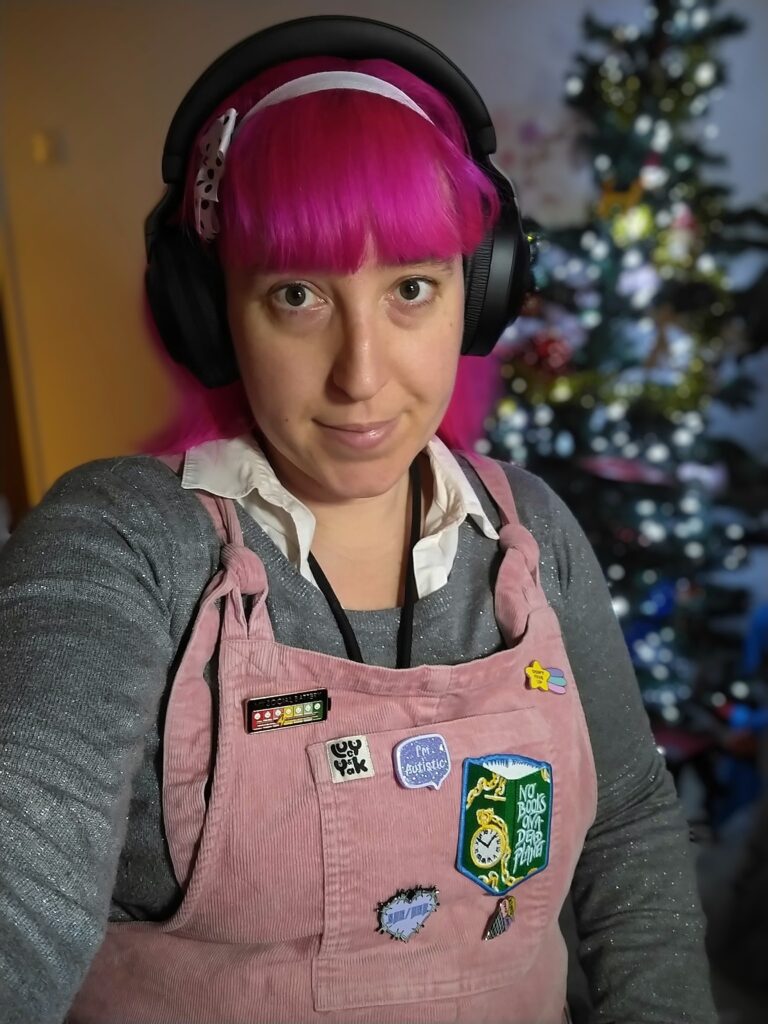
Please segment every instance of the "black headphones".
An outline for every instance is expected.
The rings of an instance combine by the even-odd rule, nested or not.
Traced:
[[[163,342],[172,358],[190,370],[207,388],[230,384],[239,377],[227,319],[224,274],[213,252],[184,226],[174,223],[182,201],[187,169],[197,133],[223,99],[245,82],[269,68],[300,57],[333,56],[351,59],[383,58],[396,63],[438,89],[453,105],[464,125],[472,156],[496,186],[501,202],[501,214],[495,226],[472,255],[465,260],[465,314],[462,354],[488,355],[506,326],[517,317],[530,282],[530,252],[512,184],[489,159],[496,149],[495,131],[486,107],[475,88],[457,66],[433,46],[408,31],[373,20],[343,16],[313,16],[279,24],[248,37],[224,53],[193,83],[171,121],[162,156],[162,176],[168,190],[144,222],[147,265],[145,281],[149,304]]]

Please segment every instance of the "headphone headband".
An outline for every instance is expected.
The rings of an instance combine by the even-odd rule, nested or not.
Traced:
[[[428,42],[405,30],[377,21],[355,17],[330,15],[307,17],[276,25],[248,37],[225,52],[195,81],[181,102],[167,133],[162,160],[162,178],[168,184],[182,184],[196,135],[201,127],[201,112],[211,114],[222,101],[246,81],[266,69],[295,59],[332,54],[347,59],[382,58],[402,65],[443,93],[455,108],[465,127],[473,157],[483,164],[496,149],[495,131],[485,104],[473,84],[453,62]]]

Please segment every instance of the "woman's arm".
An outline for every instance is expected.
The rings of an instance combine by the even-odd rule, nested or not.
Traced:
[[[0,1017],[7,1024],[60,1023],[103,936],[118,858],[125,832],[133,776],[141,759],[145,734],[154,725],[174,651],[171,639],[175,574],[185,562],[168,527],[176,512],[170,505],[176,488],[167,469],[151,460],[118,460],[85,466],[64,477],[20,526],[0,555]],[[142,490],[142,483],[164,477],[171,485],[156,489],[157,501]]]
[[[598,778],[598,810],[575,873],[572,889],[580,940],[579,955],[590,984],[595,1020],[619,1024],[716,1024],[703,945],[704,922],[700,911],[687,827],[670,777],[652,737],[633,670],[600,567],[583,532],[562,502],[541,482],[517,469],[511,472],[521,518],[540,542],[542,583],[560,621],[564,641],[586,716]]]

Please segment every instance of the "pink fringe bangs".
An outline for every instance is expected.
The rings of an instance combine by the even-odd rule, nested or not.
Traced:
[[[404,91],[426,112],[433,125],[406,106],[377,95],[345,89],[310,94],[259,111],[249,119],[232,142],[219,192],[220,235],[214,243],[224,264],[280,272],[313,270],[353,274],[372,250],[380,264],[395,265],[472,253],[498,217],[498,197],[493,186],[468,154],[462,124],[446,99],[432,87],[388,61],[347,61],[335,58],[313,58],[290,62],[261,75],[223,102],[215,116],[231,106],[243,114],[264,95],[285,82],[316,71],[353,70],[385,79]],[[214,390],[203,388],[186,371],[173,367],[173,381],[180,400],[177,419],[143,448],[150,451],[178,451],[210,439],[236,436],[254,424],[241,384]],[[467,447],[481,431],[491,375],[497,377],[496,361],[461,359],[459,385],[444,421],[444,440],[452,446]],[[182,221],[194,232],[192,188],[198,164],[197,153],[189,168]]]

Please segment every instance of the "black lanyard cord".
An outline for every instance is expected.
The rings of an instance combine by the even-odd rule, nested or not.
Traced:
[[[411,659],[414,607],[417,599],[417,590],[413,554],[421,533],[421,478],[418,457],[411,464],[409,472],[411,491],[411,523],[408,560],[405,584],[404,602],[401,611],[397,644],[397,668],[410,668]],[[323,594],[336,621],[344,642],[348,658],[353,661],[364,663],[358,642],[351,625],[330,583],[310,550],[307,560],[317,585]]]
[[[408,668],[411,664],[413,623],[415,605],[417,598],[417,591],[414,560],[414,550],[421,533],[421,477],[418,457],[412,462],[409,473],[411,486],[411,526],[409,542],[409,550],[404,593],[404,603],[402,607],[398,632],[397,668]]]
[[[340,630],[346,649],[348,658],[353,661],[363,663],[363,658],[355,635],[351,625],[340,603],[327,578],[321,569],[314,556],[310,551],[307,557],[308,563],[317,584],[327,602]]]

